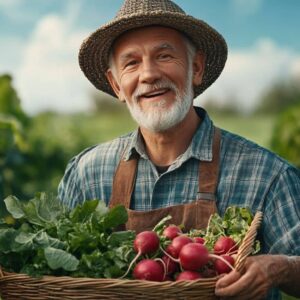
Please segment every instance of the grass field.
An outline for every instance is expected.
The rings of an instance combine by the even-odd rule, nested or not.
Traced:
[[[229,115],[220,115],[212,114],[211,117],[215,125],[227,130],[245,137],[251,140],[264,147],[269,148],[270,146],[270,142],[275,121],[275,117],[271,115],[261,116],[263,115],[255,116],[250,116],[248,117],[240,115],[233,116]]]

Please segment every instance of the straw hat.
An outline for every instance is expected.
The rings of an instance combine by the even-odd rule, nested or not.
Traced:
[[[188,15],[177,5],[169,0],[126,0],[114,19],[110,22],[102,26],[93,33],[82,43],[79,54],[79,63],[82,70],[91,83],[98,89],[116,97],[107,80],[105,74],[108,68],[109,55],[113,43],[118,36],[129,30],[146,26],[155,25],[170,27],[175,29],[183,33],[190,38],[195,45],[197,49],[202,50],[206,56],[206,64],[203,79],[201,84],[194,88],[194,97],[198,96],[214,82],[223,70],[227,57],[227,45],[223,37],[215,30],[203,21]]]

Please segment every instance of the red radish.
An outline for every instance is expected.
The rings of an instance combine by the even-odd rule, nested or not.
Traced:
[[[174,225],[169,225],[169,226],[165,228],[163,232],[163,236],[164,236],[169,239],[172,240],[179,235],[183,233],[182,232],[180,228],[178,226]]]
[[[204,244],[205,242],[204,238],[200,237],[194,237],[193,239],[195,243],[197,243]]]
[[[181,265],[184,270],[195,271],[199,269],[205,265],[209,260],[209,252],[207,248],[203,245],[199,243],[189,243],[182,247],[182,248],[179,254],[179,260]]]
[[[171,277],[168,275],[166,275],[163,280],[164,281],[173,281],[172,277]]]
[[[177,250],[171,245],[173,244],[169,244],[166,249],[166,251],[171,257],[176,258],[178,257],[178,255]],[[177,257],[176,256],[177,254]]]
[[[193,243],[193,240],[187,236],[181,235],[176,237],[172,240],[172,243],[168,246],[166,250],[172,257],[177,258],[178,258],[180,252],[182,247],[187,244],[192,243]]]
[[[226,236],[222,236],[220,237],[219,237],[214,246],[214,253],[218,255],[228,254],[231,253],[235,252],[238,248],[237,244],[236,243],[231,237]]]
[[[184,271],[182,272],[177,276],[176,281],[189,280],[196,280],[200,278],[202,278],[201,274],[197,272],[193,271]]]
[[[133,245],[134,243],[134,249],[137,253],[137,254],[130,264],[127,270],[124,275],[119,278],[124,278],[129,272],[132,266],[136,261],[142,254],[149,254],[154,252],[158,250],[160,246],[160,241],[158,236],[156,232],[152,231],[143,231],[138,234],[135,239]]]
[[[214,267],[218,274],[229,273],[232,269],[230,266],[223,261],[219,259],[216,259],[214,262]],[[220,256],[224,259],[232,266],[234,265],[234,258],[232,256],[226,255],[225,255]]]
[[[212,267],[206,267],[208,268],[203,268],[205,269],[201,270],[201,274],[202,274],[204,278],[209,278],[214,277],[218,275],[215,269],[210,268]]]
[[[146,231],[139,233],[136,237],[134,241],[134,248],[136,252],[143,254],[147,254],[152,253],[158,250],[159,246],[159,238],[156,232],[152,231]]]
[[[139,262],[135,267],[133,271],[133,276],[135,279],[144,280],[154,281],[158,281],[160,282],[164,280],[164,271],[162,266],[159,262],[149,259],[144,259]]]
[[[178,263],[177,263],[169,257],[165,255],[162,258],[163,261],[165,265],[166,269],[166,274],[170,275],[171,274],[175,273],[177,271],[178,267]]]

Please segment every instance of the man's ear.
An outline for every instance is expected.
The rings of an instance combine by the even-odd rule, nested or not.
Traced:
[[[117,96],[118,98],[121,102],[125,102],[125,98],[122,92],[121,91],[119,84],[115,78],[111,69],[108,69],[106,73],[107,80],[108,80],[113,90]]]
[[[193,85],[196,86],[200,85],[202,81],[203,76],[205,67],[205,54],[199,51],[195,54],[193,61]]]

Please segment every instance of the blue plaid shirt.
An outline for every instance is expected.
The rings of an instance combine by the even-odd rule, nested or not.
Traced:
[[[160,175],[148,157],[138,130],[109,142],[89,148],[73,158],[68,165],[64,176],[59,186],[59,196],[64,203],[71,207],[86,200],[97,199],[103,199],[108,203],[111,195],[114,173],[123,153],[128,160],[135,151],[139,153],[140,157],[138,165],[136,184],[131,204],[131,209],[142,210],[149,210],[184,203],[188,203],[197,199],[198,183],[198,172],[199,160],[210,161],[212,156],[213,123],[209,117],[203,109],[195,107],[198,114],[203,120],[195,134],[190,145],[186,151],[176,159],[166,172]],[[259,233],[262,243],[262,252],[267,253],[279,253],[291,255],[300,255],[300,171],[273,153],[237,135],[222,130],[221,145],[220,173],[217,191],[217,206],[219,213],[223,214],[227,206],[233,205],[251,208],[252,212],[259,210],[264,211],[264,219]],[[277,292],[273,290],[273,297],[270,293],[269,299],[281,299]]]

